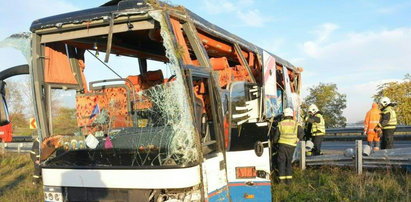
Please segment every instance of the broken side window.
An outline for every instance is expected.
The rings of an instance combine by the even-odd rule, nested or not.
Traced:
[[[259,127],[254,123],[250,122],[253,115],[254,106],[252,110],[248,107],[251,103],[251,100],[255,99],[253,92],[255,88],[255,84],[244,82],[234,82],[230,87],[230,113],[231,123],[230,128],[229,147],[228,145],[230,151],[235,151],[248,150],[252,149],[257,141],[263,142],[268,140],[267,132],[267,127]]]

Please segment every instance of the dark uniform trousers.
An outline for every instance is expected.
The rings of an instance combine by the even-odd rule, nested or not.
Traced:
[[[34,183],[40,183],[41,181],[41,168],[39,163],[38,162],[40,158],[38,157],[40,156],[39,151],[39,144],[40,144],[38,140],[37,139],[33,141],[32,152],[31,150],[30,155],[34,165],[33,182]]]
[[[381,145],[381,149],[392,149],[393,147],[393,142],[395,129],[384,129],[382,130],[383,132]]]
[[[296,147],[294,146],[279,143],[278,146],[277,161],[279,180],[282,181],[288,181],[292,179],[292,160],[294,151]]]
[[[312,150],[313,155],[321,155],[321,149],[322,141],[324,136],[322,135],[318,136],[313,136],[312,139],[314,146]]]

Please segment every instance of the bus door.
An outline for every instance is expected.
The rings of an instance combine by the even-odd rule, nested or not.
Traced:
[[[232,201],[271,201],[270,161],[268,130],[268,124],[260,123],[256,123],[254,110],[259,110],[258,100],[260,100],[259,90],[256,85],[244,82],[235,82],[230,85],[230,102],[229,100],[230,110],[231,128],[229,136],[229,144],[226,153],[227,171],[229,190]]]
[[[192,90],[192,94],[194,103],[195,121],[196,127],[200,133],[202,150],[203,154],[202,170],[204,190],[204,198],[208,199],[209,202],[216,201],[230,201],[229,198],[227,183],[226,166],[224,159],[224,154],[222,148],[222,138],[220,134],[219,128],[217,108],[213,91],[210,81],[209,73],[203,72],[198,68],[194,68],[189,71],[191,76]]]

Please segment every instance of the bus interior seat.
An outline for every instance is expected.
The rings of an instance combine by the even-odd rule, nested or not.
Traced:
[[[197,60],[192,60],[193,67],[194,66],[200,67],[201,65],[199,61]]]
[[[155,71],[151,71],[145,72],[145,73],[141,75],[142,82],[142,86],[144,90],[145,90],[154,86],[160,84],[164,83],[164,78],[163,74],[161,70],[157,70]]]
[[[156,85],[164,83],[166,81],[161,70],[157,70],[155,71],[149,71],[143,74],[139,75],[131,75],[126,78],[128,80],[132,83],[134,88],[136,92],[138,92],[142,90],[146,90]],[[126,84],[131,88],[132,86],[129,85],[129,83]]]
[[[217,71],[221,71],[226,69],[229,68],[230,68],[229,65],[228,61],[226,57],[221,57],[219,58],[210,58],[210,61],[213,68],[213,70]]]
[[[112,128],[116,128],[129,127],[133,124],[131,124],[131,119],[128,107],[128,103],[127,102],[131,99],[128,96],[127,89],[123,87],[115,87],[111,88],[107,88],[102,91],[105,95],[106,99],[108,103],[108,110],[110,117],[114,120],[110,121],[112,122]]]
[[[105,108],[107,104],[103,94],[92,93],[89,93],[85,94],[81,94],[76,96],[76,108],[77,124],[79,127],[83,127],[91,125],[92,121],[96,119],[91,116],[96,105],[98,105],[99,109]]]
[[[128,80],[132,83],[133,87],[128,85],[130,84],[129,83],[127,84],[130,88],[135,89],[136,93],[141,91],[146,90],[156,85],[166,82],[165,78],[164,80],[163,74],[161,70],[157,70],[155,71],[149,71],[141,75],[132,75],[127,77]],[[143,96],[137,93],[136,100],[134,100],[133,104],[134,104],[133,108],[137,110],[142,110],[150,108],[152,108],[152,102]]]
[[[217,71],[218,77],[218,81],[221,87],[224,88],[232,81],[232,70],[229,65],[228,61],[226,57],[222,57],[218,58],[210,58],[210,60],[213,70]]]
[[[108,112],[109,116],[112,120],[111,121],[111,128],[117,128],[128,127],[132,125],[131,119],[128,107],[128,96],[127,89],[123,87],[111,87],[109,88],[105,88],[100,90],[96,90],[86,94],[79,94],[76,96],[76,100],[77,118],[78,126],[83,127],[89,127],[93,128],[92,124],[95,119],[96,118],[91,116],[97,104],[100,112],[104,109]]]
[[[244,67],[240,65],[236,65],[233,69],[234,69],[233,74],[234,80],[237,81],[251,81],[250,77],[249,76],[248,72],[245,67]]]

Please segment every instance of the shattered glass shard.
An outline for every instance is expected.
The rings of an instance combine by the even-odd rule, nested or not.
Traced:
[[[21,33],[17,33],[12,35],[5,39],[1,41],[0,42],[0,48],[14,48],[20,51],[26,59],[28,63],[29,64],[30,64],[31,56],[31,33],[27,32],[23,32]]]

